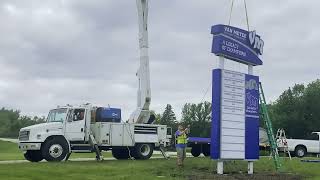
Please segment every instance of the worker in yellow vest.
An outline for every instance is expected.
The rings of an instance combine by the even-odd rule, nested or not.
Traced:
[[[184,129],[184,128],[181,124],[180,126],[179,124],[178,129],[175,134],[176,142],[177,160],[177,165],[179,166],[183,166],[183,163],[186,156],[187,139],[187,135],[189,131],[189,129],[188,128]]]

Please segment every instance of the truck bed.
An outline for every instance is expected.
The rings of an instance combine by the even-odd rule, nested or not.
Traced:
[[[206,138],[196,137],[189,137],[188,139],[188,143],[201,144],[210,144],[211,141],[210,138]]]

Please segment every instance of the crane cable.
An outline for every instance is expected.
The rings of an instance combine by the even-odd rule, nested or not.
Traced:
[[[249,24],[248,12],[247,7],[246,0],[243,0],[244,4],[246,18],[246,22],[248,31],[250,31]],[[232,15],[233,11],[234,4],[234,0],[232,0],[230,10],[228,25],[230,26],[231,22]]]
[[[249,26],[249,21],[247,9],[246,0],[244,0],[245,11],[246,15],[246,19],[248,31],[250,31]]]
[[[246,0],[243,0],[244,4],[246,18],[246,22],[248,31],[250,31],[249,24],[248,12],[247,7]],[[229,18],[228,24],[230,27],[232,15],[233,11],[234,3],[235,0],[232,0],[231,3]],[[208,92],[210,87],[212,87],[210,86],[212,85],[210,81],[209,85],[206,90],[200,102],[201,103],[202,103]]]
[[[234,0],[232,0],[231,6],[230,10],[229,19],[228,25],[230,26],[231,20],[233,9],[234,4]]]

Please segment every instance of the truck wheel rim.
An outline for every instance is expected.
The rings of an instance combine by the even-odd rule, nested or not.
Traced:
[[[144,156],[145,156],[149,155],[150,151],[150,149],[149,145],[142,145],[140,149],[141,154]]]
[[[302,149],[298,150],[298,155],[300,156],[304,156],[304,150],[300,150]]]
[[[61,156],[63,152],[63,150],[62,146],[58,144],[56,144],[52,145],[49,149],[49,152],[50,156],[54,157],[52,158],[57,158]]]

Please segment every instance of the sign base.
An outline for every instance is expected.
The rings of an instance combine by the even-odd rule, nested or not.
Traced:
[[[224,162],[223,160],[219,160],[218,162],[217,160],[217,174],[219,175],[223,175],[224,173]],[[253,161],[248,161],[248,174],[251,175],[252,175],[254,171],[253,172],[254,166]]]

